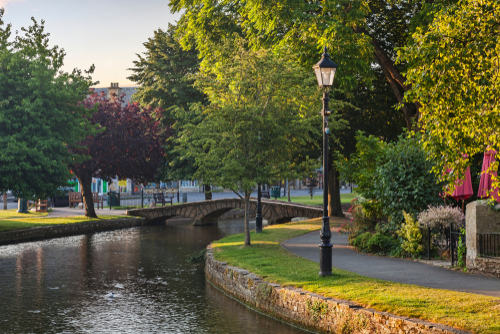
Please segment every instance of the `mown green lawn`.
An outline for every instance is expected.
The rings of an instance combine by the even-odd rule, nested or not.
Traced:
[[[103,215],[96,218],[90,218],[83,216],[60,217],[56,217],[52,218],[51,217],[43,218],[38,217],[14,218],[6,218],[0,217],[0,231],[4,231],[36,227],[47,226],[57,224],[65,224],[80,223],[99,220],[103,220],[123,218],[131,218],[130,216],[116,215]]]
[[[226,262],[230,265],[246,269],[268,281],[288,286],[293,286],[330,297],[354,301],[365,307],[404,316],[418,318],[480,333],[500,333],[500,301],[498,297],[491,297],[467,293],[427,288],[375,279],[338,269],[333,270],[334,275],[330,277],[318,277],[319,265],[312,261],[293,255],[280,246],[286,240],[320,228],[321,220],[316,219],[306,221],[270,226],[266,228],[260,234],[251,233],[252,246],[244,247],[244,234],[232,235],[213,243],[214,255],[217,260]],[[346,221],[332,217],[332,225],[337,226]]]
[[[0,210],[0,219],[23,218],[41,217],[49,215],[47,214],[49,213],[40,213],[30,212],[25,214],[19,213],[17,213],[17,209],[10,209],[8,210]]]
[[[291,202],[307,205],[319,205],[323,204],[323,195],[321,194],[316,194],[318,195],[314,195],[312,201],[310,196],[299,196],[291,197]],[[341,194],[341,203],[349,203],[352,201],[351,200],[355,198],[357,194],[353,193],[348,193],[346,194]],[[288,197],[281,197],[277,200],[288,201]],[[318,193],[319,191],[315,192]]]

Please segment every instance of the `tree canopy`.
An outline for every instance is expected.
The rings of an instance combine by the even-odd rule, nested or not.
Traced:
[[[122,100],[119,96],[110,100],[105,97],[104,92],[100,94],[93,93],[82,103],[88,110],[97,106],[97,111],[92,115],[91,122],[99,127],[100,132],[93,136],[89,135],[77,145],[69,147],[72,152],[90,157],[81,163],[75,162],[70,167],[81,184],[86,216],[96,217],[92,200],[91,185],[93,176],[108,180],[114,178],[124,179],[128,178],[143,182],[155,181],[159,167],[163,164],[164,154],[163,144],[170,132],[160,126],[161,120],[161,108],[155,109],[151,107],[141,108],[137,102],[122,107]]]
[[[428,27],[416,30],[412,37],[413,43],[398,52],[401,60],[409,63],[407,74],[408,82],[414,87],[406,94],[409,102],[417,101],[422,105],[420,125],[422,129],[424,146],[429,154],[429,158],[437,162],[434,170],[440,177],[445,178],[453,186],[456,179],[464,174],[470,159],[464,158],[463,153],[472,158],[475,154],[485,152],[487,147],[500,148],[499,136],[500,120],[498,116],[500,112],[500,78],[499,74],[500,36],[499,32],[500,22],[500,4],[495,1],[483,0],[475,1],[463,0],[445,7],[436,13]],[[446,167],[453,169],[455,173],[449,174],[443,173]]]
[[[139,60],[134,61],[135,68],[130,69],[135,73],[127,78],[141,85],[133,96],[134,101],[138,101],[143,106],[161,107],[163,111],[163,126],[170,127],[173,133],[166,143],[166,152],[165,161],[160,170],[160,177],[164,180],[170,180],[191,179],[196,170],[192,159],[182,159],[177,150],[176,140],[184,125],[195,120],[198,116],[189,112],[189,103],[204,102],[206,99],[203,93],[193,87],[194,75],[198,73],[200,60],[198,58],[198,53],[194,47],[184,50],[175,36],[176,26],[169,24],[168,29],[164,31],[160,29],[154,32],[154,37],[143,43],[147,51],[142,55],[138,54]]]
[[[82,157],[68,152],[68,146],[74,145],[86,136],[95,133],[95,127],[91,125],[89,118],[94,110],[86,108],[81,104],[93,83],[90,76],[93,71],[93,66],[87,71],[73,70],[70,74],[61,71],[66,53],[57,47],[49,47],[49,34],[45,32],[43,20],[39,23],[32,17],[33,26],[22,28],[23,35],[17,35],[11,40],[11,25],[4,26],[2,19],[5,10],[0,9],[0,193],[10,189],[19,198],[46,198],[56,193],[58,188],[67,184],[70,177],[67,166],[71,161],[81,161]]]
[[[424,1],[387,1],[383,0],[346,2],[341,0],[304,2],[295,0],[265,1],[245,0],[241,1],[221,0],[170,0],[170,6],[174,12],[183,12],[179,25],[178,34],[182,37],[181,41],[185,47],[195,43],[202,57],[212,53],[224,38],[232,33],[237,33],[247,39],[254,48],[270,48],[277,52],[282,52],[288,57],[299,60],[307,69],[316,62],[318,52],[324,45],[328,46],[332,58],[339,66],[335,86],[349,92],[357,87],[359,81],[365,81],[369,87],[373,77],[373,69],[379,67],[390,84],[390,88],[401,105],[407,126],[411,127],[412,118],[418,113],[417,105],[411,105],[403,101],[403,93],[411,89],[402,73],[405,64],[396,65],[396,48],[404,46],[414,23],[414,18],[418,16]]]
[[[187,125],[181,134],[180,141],[186,156],[193,157],[197,167],[196,178],[237,192],[242,191],[245,202],[245,244],[250,245],[248,218],[249,200],[252,189],[260,182],[264,182],[279,177],[280,169],[278,165],[288,160],[288,149],[313,143],[310,135],[319,132],[311,124],[315,115],[311,106],[311,98],[318,95],[315,85],[311,85],[310,76],[299,67],[276,56],[267,50],[249,51],[245,48],[243,39],[236,37],[227,42],[221,50],[233,56],[221,58],[215,57],[206,58],[196,84],[208,97],[209,105],[194,104],[190,106],[205,118],[198,124]]]

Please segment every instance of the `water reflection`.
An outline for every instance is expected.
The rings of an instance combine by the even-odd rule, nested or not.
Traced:
[[[134,228],[0,247],[0,332],[59,333],[63,332],[122,333],[154,332],[179,333],[300,333],[301,331],[261,315],[245,307],[218,291],[205,280],[202,265],[191,265],[185,261],[186,255],[204,248],[210,241],[218,239],[229,233],[241,232],[244,226],[240,220],[220,222],[219,226],[193,227],[190,222],[169,222],[165,225]],[[114,298],[107,297],[112,291]]]

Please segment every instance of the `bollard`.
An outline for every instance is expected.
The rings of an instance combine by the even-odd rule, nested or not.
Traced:
[[[7,210],[7,195],[5,192],[3,195],[3,209],[6,210]]]
[[[141,208],[143,208],[144,202],[144,190],[145,189],[141,188]]]

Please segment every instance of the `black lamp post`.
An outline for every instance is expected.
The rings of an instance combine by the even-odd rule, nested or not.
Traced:
[[[331,113],[328,106],[329,97],[328,96],[329,89],[333,84],[335,73],[338,66],[330,59],[325,45],[321,60],[312,67],[314,71],[320,87],[325,87],[322,100],[323,104],[322,114],[323,118],[323,217],[322,226],[320,233],[321,243],[319,244],[320,252],[320,267],[319,276],[328,276],[332,275],[332,252],[331,235],[328,212],[328,135],[329,131],[328,124],[328,117]]]
[[[257,203],[256,222],[256,233],[258,233],[262,232],[262,211],[261,200],[262,194],[261,189],[261,185],[259,182],[258,187],[258,199]]]

